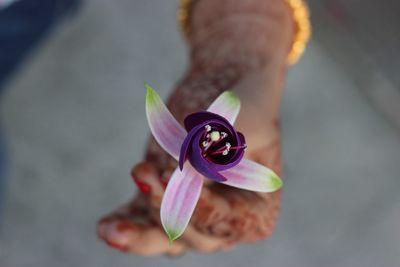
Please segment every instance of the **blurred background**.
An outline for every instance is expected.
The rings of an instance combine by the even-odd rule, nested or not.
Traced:
[[[231,266],[400,266],[400,79],[398,73],[400,66],[400,2],[393,0],[378,1],[366,0],[310,0],[314,33],[303,59],[289,71],[282,107],[282,118],[285,174],[286,183],[282,201],[282,210],[276,231],[268,240],[254,244],[240,246],[231,251],[206,255],[188,253],[176,260],[164,257],[148,258],[122,254],[98,241],[95,232],[96,219],[130,198],[136,189],[129,176],[131,165],[140,160],[149,131],[145,119],[143,81],[149,81],[165,97],[185,70],[188,52],[174,20],[178,1],[151,0],[90,0],[81,2],[77,0],[21,0],[6,6],[8,1],[0,1],[0,158],[0,191],[0,267],[42,266]],[[20,38],[17,44],[8,42],[11,35]]]

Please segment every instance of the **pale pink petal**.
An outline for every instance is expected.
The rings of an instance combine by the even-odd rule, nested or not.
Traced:
[[[272,192],[277,190],[282,187],[282,181],[277,174],[270,169],[262,165],[250,160],[242,159],[242,161],[237,165],[227,170],[219,172],[228,179],[220,183],[232,186],[253,191],[262,192]]]
[[[149,85],[145,84],[147,90],[146,101],[146,113],[149,126],[154,137],[162,148],[178,161],[181,146],[187,134],[186,130],[182,127],[169,111],[156,91],[152,88]]]
[[[178,167],[173,173],[169,181],[164,195],[162,200],[160,212],[162,225],[168,236],[171,241],[177,239],[183,232],[187,226],[199,198],[203,182],[203,177],[187,162],[184,166],[182,172]]]
[[[240,110],[240,99],[233,92],[229,91],[225,91],[225,92],[219,95],[209,107],[207,111],[212,112],[224,117],[225,118],[233,125],[237,117]]]

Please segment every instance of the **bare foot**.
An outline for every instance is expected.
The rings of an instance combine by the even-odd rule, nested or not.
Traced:
[[[235,127],[245,135],[248,147],[245,157],[256,161],[281,174],[281,156],[280,133],[278,114],[282,84],[286,67],[286,53],[290,43],[292,27],[289,12],[282,1],[270,0],[272,9],[266,8],[264,0],[242,1],[248,5],[260,5],[264,7],[266,22],[260,23],[252,19],[242,22],[249,27],[247,33],[243,32],[228,21],[225,29],[222,25],[213,26],[224,32],[223,36],[216,35],[209,25],[204,26],[201,17],[201,12],[205,12],[218,2],[213,0],[200,0],[198,7],[200,14],[194,21],[192,60],[192,66],[170,98],[168,107],[181,123],[187,114],[205,109],[222,91],[233,90],[240,96],[242,107]],[[136,165],[132,171],[132,177],[140,190],[139,194],[129,203],[101,219],[98,224],[98,236],[109,245],[122,251],[146,255],[166,254],[173,255],[181,254],[188,248],[204,252],[228,249],[240,241],[255,241],[265,238],[272,233],[276,223],[280,204],[280,192],[268,193],[257,193],[239,189],[208,181],[204,186],[193,216],[184,234],[171,245],[161,225],[159,209],[166,184],[177,163],[162,150],[155,141],[150,139],[145,161]],[[282,34],[270,30],[268,19],[280,27]],[[222,10],[231,1],[226,0],[219,2],[218,8]],[[209,37],[206,30],[200,27],[209,27]],[[233,54],[225,54],[230,48]],[[218,49],[226,51],[215,54]],[[251,9],[261,13],[261,9]]]
[[[170,245],[159,220],[159,209],[166,182],[177,164],[158,148],[150,149],[148,160],[133,167],[132,176],[141,192],[133,201],[102,219],[98,226],[98,235],[110,245],[120,250],[149,255],[164,253],[179,254],[187,247],[202,251],[213,251],[227,248],[239,241],[252,241],[264,238],[272,233],[279,210],[279,192],[271,193],[256,193],[227,186],[209,181],[204,188],[189,226],[182,237]],[[247,138],[248,149],[245,156],[271,168],[279,174],[281,169],[279,128],[275,121],[271,122],[265,122],[260,115],[258,120],[248,117],[249,114],[242,114],[238,119],[238,125],[247,125],[241,130]],[[150,146],[157,146],[152,139]]]

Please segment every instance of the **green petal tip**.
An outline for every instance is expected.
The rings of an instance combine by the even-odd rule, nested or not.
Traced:
[[[178,231],[170,230],[166,230],[166,233],[169,239],[170,244],[174,243],[172,242],[179,238],[182,233],[176,232]]]
[[[158,95],[157,93],[149,84],[145,83],[144,85],[147,90],[147,94],[146,97],[149,98],[153,98],[157,96]]]
[[[234,92],[230,91],[225,91],[224,93],[227,97],[228,100],[233,104],[240,104],[240,99]]]
[[[283,182],[279,176],[274,173],[271,176],[271,178],[269,182],[272,189],[273,187],[275,190],[279,190],[283,185]]]
[[[152,105],[157,102],[160,98],[159,94],[148,84],[146,83],[144,84],[147,91],[146,98],[146,102],[148,105]]]

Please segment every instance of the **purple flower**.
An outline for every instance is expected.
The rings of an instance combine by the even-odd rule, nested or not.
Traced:
[[[186,129],[188,133],[181,147],[179,159],[179,166],[182,171],[185,162],[188,158],[193,167],[200,173],[206,177],[221,182],[228,179],[218,172],[224,170],[231,168],[239,163],[243,156],[245,147],[245,140],[243,135],[235,130],[233,126],[223,117],[217,114],[210,112],[197,112],[186,117],[184,123]]]
[[[181,235],[188,224],[199,198],[203,182],[203,177],[231,186],[259,192],[273,192],[282,187],[282,180],[270,169],[255,162],[242,158],[246,147],[244,135],[236,131],[233,126],[240,109],[240,99],[230,91],[223,92],[210,106],[207,111],[199,112],[188,115],[184,122],[185,129],[181,126],[168,110],[155,90],[146,84],[147,91],[146,100],[146,112],[149,125],[153,135],[162,148],[179,162],[179,166],[173,173],[168,183],[161,205],[160,214],[163,227],[171,241],[175,240]]]

